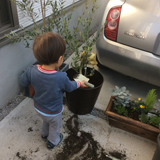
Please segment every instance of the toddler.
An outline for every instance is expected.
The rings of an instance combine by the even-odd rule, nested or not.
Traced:
[[[20,84],[23,86],[27,86],[32,85],[35,91],[35,93],[33,97],[35,109],[43,120],[43,124],[41,134],[42,139],[47,140],[47,148],[52,149],[59,144],[62,140],[64,136],[60,133],[60,129],[62,125],[62,121],[63,103],[63,92],[65,91],[70,92],[80,87],[86,87],[86,85],[82,82],[70,81],[65,72],[56,71],[57,68],[60,67],[63,62],[63,58],[66,48],[66,44],[62,37],[57,34],[51,32],[47,32],[42,35],[38,36],[35,40],[33,46],[33,53],[36,59],[38,60],[39,64],[30,66],[20,77]]]

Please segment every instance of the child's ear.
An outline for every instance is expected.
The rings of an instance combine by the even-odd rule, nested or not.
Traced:
[[[63,60],[63,56],[60,56],[58,60],[58,63],[62,61]]]
[[[58,60],[58,62],[62,60],[63,58],[63,56],[60,56]]]

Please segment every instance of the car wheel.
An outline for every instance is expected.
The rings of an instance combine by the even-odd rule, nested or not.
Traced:
[[[105,69],[106,67],[100,63],[96,55],[96,61],[99,63],[96,65],[100,68]]]

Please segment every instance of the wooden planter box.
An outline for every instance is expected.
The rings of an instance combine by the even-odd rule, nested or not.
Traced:
[[[111,97],[111,98],[108,105],[106,110],[105,113],[106,113],[108,117],[109,125],[113,126],[114,127],[119,128],[121,129],[129,132],[140,136],[151,140],[156,142],[157,141],[157,137],[160,132],[160,129],[156,129],[158,128],[152,126],[130,118],[123,116],[120,115],[111,111],[112,106],[113,108],[113,103],[112,101],[113,97]]]

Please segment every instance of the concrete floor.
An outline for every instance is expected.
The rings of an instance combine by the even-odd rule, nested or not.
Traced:
[[[0,122],[0,143],[1,141],[0,150],[0,159],[5,160],[60,160],[55,158],[57,154],[63,152],[63,147],[65,147],[64,141],[60,145],[60,146],[51,151],[46,148],[46,143],[41,138],[40,130],[42,125],[42,121],[35,111],[33,105],[33,99],[27,98],[19,104],[11,113]],[[92,134],[94,141],[98,142],[99,146],[103,148],[105,153],[110,153],[117,152],[126,155],[126,160],[151,160],[155,151],[156,147],[156,143],[146,139],[113,127],[110,127],[107,121],[103,119],[87,114],[89,115],[84,115],[78,116],[80,125],[80,131]],[[64,140],[71,134],[66,130],[66,122],[73,114],[68,110],[66,105],[63,114],[63,127],[60,129],[64,136]],[[82,156],[78,154],[84,154],[78,151],[77,156]],[[66,160],[75,160],[74,158],[68,159],[66,156]],[[81,150],[85,152],[85,148]],[[90,158],[88,157],[86,160]]]
[[[30,160],[54,160],[57,153],[62,152],[64,144],[63,143],[52,151],[48,151],[46,148],[46,143],[41,140],[40,133],[40,129],[42,124],[42,120],[38,116],[35,111],[33,105],[33,99],[27,98],[19,104],[11,113],[0,122],[0,143],[1,141],[0,150],[0,159],[5,160],[17,160],[21,159]],[[156,143],[149,140],[110,126],[106,120],[96,117],[92,115],[88,114],[89,115],[78,116],[80,125],[80,130],[82,130],[93,135],[94,140],[97,141],[107,154],[108,153],[113,151],[117,151],[125,154],[127,160],[152,160],[152,158],[156,149],[157,145]],[[104,83],[98,99],[94,107],[104,111],[105,111],[111,95],[110,89],[115,87],[115,85],[120,86],[118,87],[126,86],[132,95],[133,98],[136,97],[144,99],[146,95],[149,90],[155,88],[157,92],[158,97],[160,97],[160,88],[126,76],[120,74],[109,69],[100,69],[96,68],[104,75]],[[68,138],[69,132],[67,132],[65,127],[65,123],[68,118],[73,115],[70,111],[69,112],[66,105],[63,115],[63,119],[64,123],[61,131],[64,135],[64,139]],[[65,62],[70,63],[71,61],[71,57]],[[95,46],[93,52],[95,52]]]

